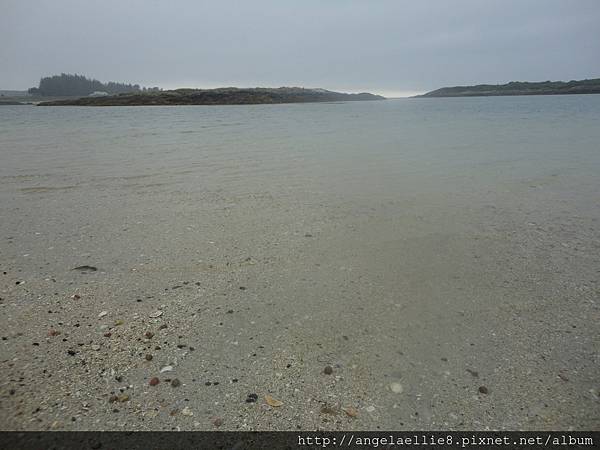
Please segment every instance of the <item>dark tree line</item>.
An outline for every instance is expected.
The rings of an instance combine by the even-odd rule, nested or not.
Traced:
[[[61,75],[57,75],[41,78],[38,88],[34,87],[29,89],[29,93],[47,96],[85,96],[97,91],[104,92],[116,95],[116,94],[146,91],[158,91],[160,88],[142,88],[137,84],[129,84],[113,82],[103,83],[95,79],[90,79],[82,75],[61,73]]]

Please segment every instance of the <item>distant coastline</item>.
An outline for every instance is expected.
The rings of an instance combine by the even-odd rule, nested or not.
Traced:
[[[293,87],[283,87],[281,88],[236,88],[200,89],[180,89],[167,91],[126,93],[118,95],[93,97],[82,97],[77,99],[59,100],[39,103],[39,106],[141,106],[164,105],[227,105],[260,104],[302,103],[313,102],[356,101],[384,100],[385,97],[368,93],[349,94],[319,89],[309,89]]]
[[[492,85],[486,84],[470,86],[463,86],[445,87],[420,95],[415,96],[414,98],[445,97],[464,97],[487,96],[506,96],[529,95],[557,95],[580,94],[600,94],[600,78],[595,79],[575,80],[567,82],[558,81],[532,82],[510,82],[506,84],[498,85]]]

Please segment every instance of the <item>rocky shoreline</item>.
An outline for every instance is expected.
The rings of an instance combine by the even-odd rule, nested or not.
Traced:
[[[180,89],[168,91],[120,94],[116,96],[86,97],[75,99],[53,101],[40,103],[39,106],[144,106],[177,105],[230,105],[253,104],[270,104],[351,101],[385,100],[384,97],[368,93],[349,94],[319,89],[291,88],[220,88],[203,90],[199,89]]]

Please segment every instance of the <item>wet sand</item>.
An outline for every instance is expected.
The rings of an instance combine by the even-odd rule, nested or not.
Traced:
[[[255,166],[248,162],[220,176],[217,184],[204,167],[171,163],[157,171],[150,167],[123,174],[95,162],[89,169],[24,170],[2,176],[1,257],[0,428],[24,430],[125,430],[466,429],[599,429],[599,334],[600,208],[593,202],[597,178],[582,179],[561,170],[484,183],[469,176],[450,179],[444,190],[423,180],[417,190],[410,176],[403,181],[408,189],[386,190],[387,178],[367,186],[336,180],[339,189],[326,189],[309,177],[251,177]],[[72,270],[85,264],[98,270]]]

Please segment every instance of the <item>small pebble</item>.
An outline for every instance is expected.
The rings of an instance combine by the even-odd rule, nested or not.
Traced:
[[[171,381],[171,386],[174,387],[179,387],[181,384],[180,380],[176,378]]]
[[[188,408],[190,407],[185,407],[181,412],[182,415],[187,416],[193,416],[193,412]]]
[[[151,339],[154,335],[155,334],[149,331],[147,331],[144,336],[149,339]]]
[[[213,423],[214,426],[218,428],[219,427],[223,424],[223,419],[221,418],[215,418],[212,423]]]
[[[390,384],[390,390],[394,393],[399,394],[403,392],[403,386],[399,383],[395,382]]]
[[[489,392],[488,388],[484,386],[480,386],[478,389],[479,392],[483,394],[489,394]]]
[[[147,361],[151,361],[153,358],[154,357],[150,354],[146,354],[145,357],[145,358]]]
[[[337,415],[339,411],[338,410],[336,407],[326,404],[321,407],[320,412],[321,414],[332,415]]]
[[[158,385],[160,381],[159,380],[157,377],[152,377],[154,378],[150,379],[149,384],[150,386],[154,386]]]
[[[560,379],[566,382],[570,381],[568,377],[564,375],[559,373],[558,376]]]
[[[326,366],[323,371],[324,374],[331,375],[333,372],[333,368],[330,366]]]
[[[354,407],[350,406],[342,408],[342,409],[348,416],[353,418],[357,417],[359,413],[358,412]]]

